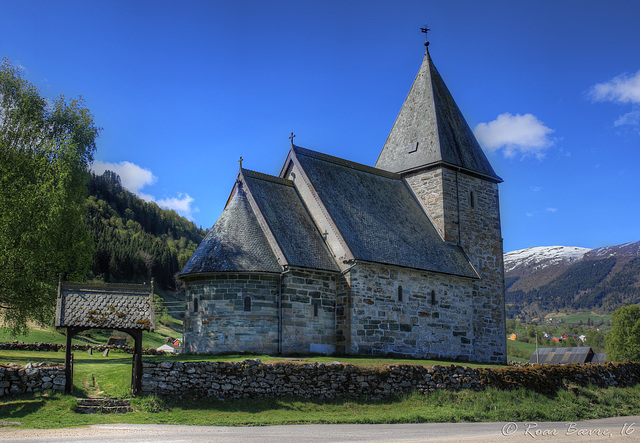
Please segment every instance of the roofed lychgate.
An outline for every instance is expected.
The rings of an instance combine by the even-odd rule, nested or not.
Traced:
[[[55,326],[59,327],[119,329],[137,329],[151,331],[155,330],[155,317],[153,309],[153,290],[151,285],[131,284],[101,284],[60,282],[57,301]]]

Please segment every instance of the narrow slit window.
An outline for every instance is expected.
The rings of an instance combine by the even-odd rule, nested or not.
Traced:
[[[403,290],[402,286],[398,286],[397,293],[397,298],[399,302],[402,302],[403,300]]]
[[[252,302],[251,297],[247,296],[244,299],[244,311],[247,312],[251,312],[252,308]]]
[[[431,304],[434,305],[436,304],[436,297],[435,290],[432,290],[431,293]]]
[[[194,312],[198,312],[198,298],[194,298],[193,301],[193,310]]]
[[[475,195],[473,191],[470,191],[470,205],[472,209],[475,208]]]
[[[314,304],[313,302],[313,315],[314,317],[318,317],[319,313],[319,303],[315,302]]]

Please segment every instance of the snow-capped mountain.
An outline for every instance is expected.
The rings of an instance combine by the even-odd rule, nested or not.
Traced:
[[[592,249],[578,247],[566,246],[550,246],[548,247],[533,247],[509,252],[504,254],[504,258],[505,272],[515,271],[520,267],[533,267],[533,269],[537,269],[558,264],[564,262],[572,262],[580,259],[588,252]]]
[[[640,302],[640,241],[621,245],[593,249],[563,246],[536,247],[504,253],[506,291],[508,311],[515,313],[522,309],[532,308],[540,313],[561,309],[597,309],[603,311],[611,311],[620,305]]]

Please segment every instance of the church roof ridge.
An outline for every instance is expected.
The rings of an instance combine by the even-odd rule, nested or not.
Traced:
[[[338,157],[294,145],[292,148],[296,154],[302,155],[321,160],[364,172],[378,175],[384,177],[397,180],[401,180],[401,175],[396,173],[366,165],[348,160]]]
[[[268,174],[243,168],[242,168],[241,172],[245,176],[272,182],[278,183],[284,185],[291,186],[295,186],[291,180]]]

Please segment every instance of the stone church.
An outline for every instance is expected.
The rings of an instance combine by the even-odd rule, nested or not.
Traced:
[[[293,144],[278,177],[241,168],[222,214],[179,275],[186,285],[187,311],[184,322],[184,349],[191,353],[249,352],[275,354],[309,353],[401,356],[506,363],[503,257],[498,191],[501,178],[495,173],[433,63],[427,47],[423,62],[374,167],[299,147]]]

